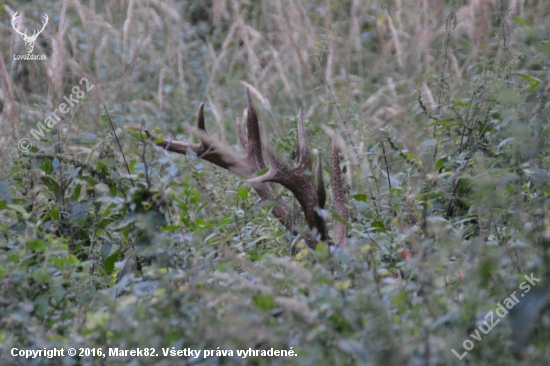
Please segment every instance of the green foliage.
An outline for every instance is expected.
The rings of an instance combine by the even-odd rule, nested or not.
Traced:
[[[414,2],[375,1],[367,7],[359,2],[217,2],[195,1],[133,4],[67,5],[68,30],[60,47],[71,62],[54,65],[61,74],[46,78],[35,63],[6,62],[14,94],[3,98],[1,108],[17,99],[4,136],[22,136],[39,111],[43,114],[87,72],[102,94],[88,93],[71,117],[47,133],[28,153],[18,153],[16,139],[1,149],[0,195],[0,364],[29,365],[34,361],[10,356],[10,349],[99,348],[107,356],[109,349],[155,348],[158,357],[82,356],[35,360],[40,365],[282,364],[287,365],[443,365],[546,364],[549,350],[548,322],[550,266],[549,214],[548,76],[548,5],[539,1],[509,19],[502,0],[473,13],[460,4],[429,1],[427,9]],[[208,132],[235,148],[234,116],[245,107],[243,80],[256,88],[257,110],[275,151],[293,166],[297,160],[295,112],[303,107],[309,145],[328,159],[332,146],[320,127],[324,123],[339,131],[358,162],[346,155],[341,162],[350,211],[348,248],[331,248],[325,242],[312,249],[285,229],[270,213],[275,203],[261,201],[247,183],[195,156],[179,157],[143,141],[142,126],[176,140],[190,140],[177,115],[187,120],[204,98]],[[217,356],[197,358],[164,356],[164,350],[188,348],[196,350],[294,350],[296,357]],[[478,332],[487,315],[515,293],[519,301],[490,333]],[[290,219],[297,228],[306,225],[291,193],[279,188],[274,192],[292,207]],[[57,19],[62,6],[46,0],[52,32],[64,32]],[[329,201],[326,211],[330,222],[344,222]],[[461,361],[451,350],[463,354],[466,339],[475,345]],[[0,41],[6,50],[14,46],[9,37]],[[54,52],[47,37],[43,52]],[[30,4],[17,3],[31,15]],[[525,276],[540,280],[533,285]]]

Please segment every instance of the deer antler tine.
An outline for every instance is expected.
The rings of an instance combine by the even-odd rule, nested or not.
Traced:
[[[266,183],[271,181],[276,177],[277,173],[278,172],[274,169],[270,168],[266,174],[253,178],[245,180],[250,184],[253,185],[259,183]]]
[[[247,115],[247,145],[246,143],[247,160],[258,170],[262,170],[266,168],[262,152],[262,138],[259,126],[258,118],[250,92],[249,88],[247,88],[247,102],[248,106]]]
[[[257,114],[250,92],[249,88],[247,88],[247,102],[248,106],[247,117],[248,141],[253,140],[260,141],[260,132],[258,119]]]
[[[240,176],[250,176],[254,173],[245,166],[244,162],[227,149],[216,139],[201,129],[190,125],[186,123],[184,127],[196,136],[201,140],[200,149],[201,147],[200,154],[196,153],[198,157],[211,162],[221,167],[229,170]]]
[[[201,130],[205,132],[207,132],[205,127],[204,110],[204,103],[201,103],[198,110],[197,115],[197,127]]]
[[[169,140],[163,140],[155,143],[166,150],[186,155],[187,155],[188,150],[192,150],[196,155],[202,154],[204,149],[201,144],[198,144],[185,142]],[[144,130],[148,140],[156,141],[160,139],[156,135],[152,134],[149,130]]]
[[[318,202],[319,208],[323,209],[325,207],[326,199],[326,192],[325,190],[323,177],[322,170],[322,162],[321,155],[319,152],[316,165],[316,169],[315,174],[316,178],[315,181],[318,198],[319,204]]]
[[[346,204],[345,192],[344,192],[341,174],[339,154],[336,138],[333,138],[332,147],[332,189],[334,201],[335,212],[340,216],[343,221],[347,223],[349,218],[348,210]],[[337,246],[347,246],[348,227],[345,224],[335,219],[334,226],[334,238]]]
[[[305,136],[303,119],[301,107],[298,112],[298,133],[299,153],[299,157],[298,166],[302,169],[307,170],[311,170],[312,166],[309,148]]]
[[[260,132],[264,147],[266,151],[270,165],[269,171],[265,174],[251,179],[248,179],[247,182],[252,183],[256,183],[274,181],[277,177],[283,165],[281,161],[279,160],[269,142],[269,138],[264,130],[261,130]]]

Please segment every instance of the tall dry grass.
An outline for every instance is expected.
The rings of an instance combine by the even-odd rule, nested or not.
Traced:
[[[307,1],[285,0],[252,2],[232,0],[189,1],[132,0],[107,2],[69,0],[61,2],[49,1],[17,2],[4,6],[2,28],[0,72],[2,112],[0,150],[11,159],[17,159],[17,139],[30,136],[28,131],[49,116],[82,77],[88,78],[96,88],[86,96],[89,100],[72,115],[66,115],[60,126],[66,147],[74,153],[90,150],[76,148],[73,142],[84,134],[98,132],[103,126],[101,119],[104,103],[120,125],[144,122],[148,128],[160,127],[167,136],[181,134],[182,121],[192,121],[198,102],[206,102],[208,128],[222,140],[236,144],[233,121],[243,111],[245,86],[252,89],[258,101],[262,122],[284,140],[293,124],[288,117],[302,107],[315,130],[323,123],[335,128],[362,159],[360,171],[367,176],[368,162],[364,157],[372,143],[371,138],[381,127],[391,127],[391,133],[404,148],[418,153],[420,125],[426,122],[415,117],[419,110],[416,89],[420,92],[427,108],[435,110],[442,118],[448,111],[442,106],[460,92],[469,79],[468,69],[478,57],[497,54],[503,62],[522,63],[512,57],[516,47],[514,17],[529,19],[536,26],[547,19],[550,7],[543,1],[527,4],[519,0],[451,1],[447,4],[437,0],[405,1]],[[11,55],[24,52],[21,38],[11,29],[10,18],[16,10],[23,12],[25,27],[35,27],[44,11],[50,16],[50,22],[38,40],[35,53],[48,55],[48,61],[13,61]],[[311,144],[321,148],[328,138],[316,133]],[[52,145],[51,141],[36,145],[46,149]],[[9,159],[3,159],[4,171],[8,171]]]

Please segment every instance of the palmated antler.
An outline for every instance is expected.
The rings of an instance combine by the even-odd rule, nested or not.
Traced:
[[[322,174],[322,167],[320,155],[317,161],[315,185],[312,179],[312,166],[310,153],[306,141],[302,113],[300,109],[298,117],[299,160],[297,165],[293,168],[288,167],[279,160],[270,145],[265,132],[260,130],[257,115],[249,90],[247,89],[248,110],[247,115],[247,135],[244,134],[237,119],[236,127],[239,139],[246,152],[246,157],[236,157],[220,143],[206,133],[203,110],[204,104],[200,105],[197,116],[197,128],[191,127],[192,132],[201,139],[201,143],[194,143],[165,140],[161,140],[146,130],[147,137],[166,150],[186,155],[191,152],[198,157],[230,171],[246,180],[259,195],[262,200],[271,200],[278,201],[278,205],[271,210],[275,217],[286,227],[297,234],[288,219],[289,207],[280,199],[276,199],[271,192],[275,189],[273,183],[278,183],[289,189],[297,199],[303,211],[309,228],[312,233],[317,235],[320,240],[330,243],[323,209],[326,201],[326,194]],[[341,181],[339,164],[334,169],[334,151],[333,153],[333,190],[335,197],[344,198]],[[347,238],[347,229],[344,224],[339,223],[340,230],[335,225],[336,245],[345,245]],[[262,151],[262,139],[270,162],[270,169],[265,175],[257,176],[259,172],[266,169]],[[318,241],[308,234],[306,240],[309,246],[314,247]],[[347,210],[344,202],[345,215],[339,208],[338,204],[336,211],[343,219],[347,221]],[[335,187],[339,187],[341,194],[335,192]],[[334,179],[334,174],[338,174],[339,181]]]

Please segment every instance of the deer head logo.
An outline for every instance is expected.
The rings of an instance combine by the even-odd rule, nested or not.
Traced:
[[[32,53],[36,40],[38,36],[44,29],[48,22],[48,15],[44,13],[44,20],[42,29],[39,31],[35,30],[31,36],[27,35],[27,31],[25,28],[25,32],[20,32],[17,25],[16,28],[16,23],[19,16],[17,11],[12,18],[12,26],[15,31],[20,34],[25,43],[25,46],[27,53]]]

